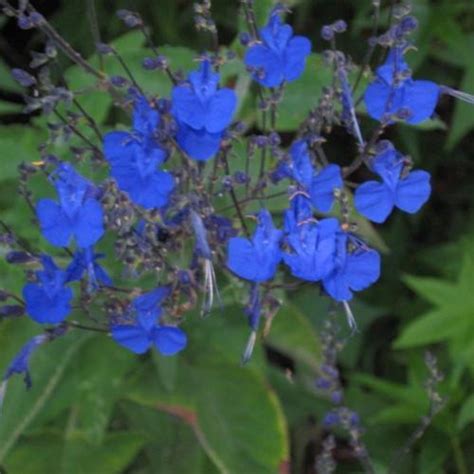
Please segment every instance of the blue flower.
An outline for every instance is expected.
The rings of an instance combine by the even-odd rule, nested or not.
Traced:
[[[404,176],[404,162],[403,157],[393,146],[390,142],[385,142],[385,149],[374,158],[372,165],[373,170],[380,176],[383,182],[373,181],[368,181],[359,186],[355,193],[355,207],[358,212],[374,222],[381,223],[385,221],[395,207],[411,214],[417,212],[430,196],[431,190],[429,173],[421,170],[410,172]]]
[[[311,43],[306,37],[300,36],[293,36],[293,31],[291,26],[282,23],[279,14],[279,9],[274,9],[270,15],[267,25],[259,31],[261,41],[248,49],[245,55],[244,62],[252,71],[252,76],[255,81],[264,86],[269,87],[276,87],[281,85],[285,81],[290,82],[296,80],[303,74],[307,57],[311,51]]]
[[[376,251],[369,248],[353,236],[342,231],[335,233],[336,240],[334,250],[332,257],[332,269],[322,280],[323,286],[326,292],[337,301],[344,302],[351,300],[354,291],[361,291],[377,281],[380,275],[380,255]]]
[[[158,126],[160,121],[159,113],[149,105],[145,98],[141,97],[135,103],[133,122],[134,129],[131,133],[118,131],[110,132],[104,136],[104,154],[111,166],[111,175],[116,181],[120,189],[128,194],[131,200],[137,204],[147,209],[161,208],[167,205],[175,185],[173,176],[169,173],[158,168],[167,158],[167,152],[159,146],[154,137],[154,133]]]
[[[32,383],[29,367],[30,359],[38,347],[59,337],[65,334],[68,326],[62,325],[50,330],[43,334],[37,335],[32,338],[25,344],[23,346],[13,359],[7,368],[0,385],[0,409],[2,404],[5,393],[8,380],[15,374],[24,374],[24,380],[27,389],[31,389]]]
[[[237,98],[235,92],[228,88],[218,88],[219,74],[213,72],[209,60],[205,59],[201,63],[199,69],[190,73],[188,77],[188,83],[175,86],[172,91],[172,113],[178,125],[177,140],[179,145],[191,158],[201,161],[207,160],[217,153],[225,130],[230,125],[237,103]]]
[[[73,259],[66,270],[67,276],[67,282],[78,281],[83,277],[84,272],[86,272],[88,276],[90,291],[95,290],[98,286],[99,283],[108,286],[112,286],[112,281],[109,275],[99,263],[97,263],[97,260],[104,257],[104,254],[93,253],[93,247],[89,247],[82,250],[77,250],[74,255]]]
[[[65,286],[67,278],[67,272],[58,268],[50,256],[42,256],[41,261],[44,269],[36,272],[38,283],[27,283],[23,289],[23,297],[25,301],[27,314],[35,321],[42,324],[46,323],[55,324],[62,322],[71,311],[71,301],[73,297],[73,293],[71,289]]]
[[[292,144],[290,151],[291,161],[289,169],[294,180],[301,184],[306,189],[310,188],[314,173],[314,170],[309,153],[307,144],[304,140],[299,140]]]
[[[290,234],[299,230],[299,226],[313,218],[313,213],[310,200],[303,194],[297,194],[292,197],[290,205],[290,209],[287,209],[284,214],[284,224],[283,226],[285,234]]]
[[[334,190],[343,188],[343,181],[340,166],[333,164],[328,165],[316,172],[311,162],[306,141],[297,141],[292,146],[290,152],[291,158],[291,162],[288,168],[288,172],[309,194],[314,207],[321,212],[329,212],[334,202]]]
[[[97,190],[92,184],[77,173],[69,163],[61,164],[53,175],[54,182],[59,198],[59,203],[49,199],[42,199],[38,201],[36,210],[42,232],[45,238],[53,245],[63,247],[68,245],[71,238],[75,237],[77,245],[82,248],[91,246],[101,238],[104,232],[103,221],[103,213],[101,205],[96,198]]]
[[[310,194],[313,205],[321,212],[329,212],[334,202],[335,197],[334,193],[336,189],[343,189],[343,181],[340,166],[333,164],[329,164],[316,173],[311,181]]]
[[[167,326],[159,324],[159,320],[162,313],[161,305],[164,299],[168,296],[170,291],[169,287],[160,287],[134,299],[129,309],[129,314],[135,318],[132,324],[114,324],[111,328],[111,333],[114,340],[119,344],[137,354],[143,354],[153,346],[163,355],[170,356],[175,354],[183,349],[187,343],[187,336],[181,329],[173,326]]]
[[[395,47],[390,52],[385,63],[377,69],[377,78],[368,86],[364,97],[368,114],[375,119],[381,121],[385,115],[393,115],[405,108],[410,113],[406,121],[411,124],[417,124],[431,117],[437,104],[440,93],[440,87],[431,81],[413,80],[409,69],[403,57],[404,53],[400,47]]]
[[[336,245],[336,234],[339,229],[339,223],[337,219],[333,218],[324,219],[317,223],[313,222],[305,223],[296,228],[292,233],[287,236],[287,240],[292,252],[283,254],[283,260],[290,268],[293,275],[298,278],[308,281],[316,282],[327,276],[334,269],[334,256]]]
[[[13,374],[24,374],[24,381],[28,389],[31,388],[32,384],[29,368],[29,362],[32,355],[38,347],[48,341],[48,337],[45,333],[34,337],[25,344],[14,358],[8,367],[4,375],[3,380],[4,384]]]
[[[240,277],[253,282],[262,282],[271,279],[275,274],[282,255],[279,244],[283,233],[274,227],[270,212],[263,208],[258,215],[258,224],[255,232],[251,240],[240,237],[235,237],[229,240],[227,265],[230,270]]]

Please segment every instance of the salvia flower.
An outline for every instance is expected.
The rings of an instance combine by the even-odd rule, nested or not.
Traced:
[[[48,336],[45,334],[41,334],[33,337],[21,348],[8,367],[4,375],[2,383],[5,383],[9,378],[15,374],[23,374],[25,383],[27,388],[31,388],[32,384],[31,377],[29,370],[29,362],[31,357],[38,347],[48,341]]]
[[[37,215],[43,235],[52,245],[64,247],[68,245],[71,239],[75,237],[78,248],[88,247],[96,243],[102,236],[104,232],[103,221],[103,211],[101,205],[97,199],[97,189],[87,180],[78,174],[69,163],[62,163],[52,175],[59,198],[59,203],[49,199],[42,199],[38,201],[36,209]]]
[[[67,272],[57,267],[52,258],[45,255],[40,258],[44,269],[36,272],[37,283],[27,283],[23,289],[23,297],[25,301],[27,314],[35,321],[42,324],[46,323],[55,324],[62,322],[67,317],[71,310],[71,302],[73,295],[71,288],[65,286],[67,279]]]
[[[367,87],[364,98],[368,114],[375,119],[381,121],[387,116],[392,116],[404,111],[408,112],[406,122],[413,124],[421,123],[432,116],[440,95],[440,86],[430,81],[412,79],[410,70],[403,57],[404,51],[399,47],[393,47],[390,52],[384,64],[377,69],[376,79]]]
[[[329,164],[317,171],[313,168],[306,141],[297,141],[292,146],[290,151],[291,159],[291,163],[290,168],[293,179],[299,183],[309,194],[312,202],[315,208],[322,212],[329,212],[333,204],[335,195],[335,189],[343,189],[343,183],[340,166],[333,164]]]
[[[98,253],[94,253],[93,247],[87,247],[89,248],[81,249],[76,251],[72,260],[66,270],[68,282],[77,281],[81,280],[84,274],[87,273],[89,285],[89,291],[93,291],[101,284],[108,286],[112,286],[112,281],[106,270],[96,261],[104,257],[104,254]]]
[[[154,134],[160,122],[160,117],[158,111],[151,107],[145,97],[138,97],[135,102],[133,121],[133,128],[132,132],[116,131],[110,132],[104,136],[104,154],[111,166],[111,175],[116,181],[120,189],[128,194],[133,202],[147,209],[162,208],[168,204],[171,193],[175,187],[174,178],[170,173],[159,168],[167,157],[167,153],[156,141]]]
[[[175,354],[183,349],[187,343],[187,336],[180,328],[160,324],[160,318],[162,314],[162,310],[161,305],[164,299],[168,296],[170,291],[168,286],[157,288],[134,299],[129,308],[129,313],[133,318],[133,322],[126,324],[116,324],[112,325],[111,330],[112,338],[119,344],[137,354],[143,354],[153,346],[163,355],[170,356]]]
[[[227,266],[235,274],[244,279],[255,282],[261,282],[269,280],[273,277],[282,258],[282,253],[280,249],[280,242],[283,232],[275,228],[273,224],[271,215],[268,210],[262,209],[258,215],[258,223],[253,237],[249,239],[238,237],[231,238],[228,243],[228,251]]]
[[[276,8],[271,13],[268,22],[266,26],[260,29],[259,33],[261,41],[249,47],[246,53],[244,60],[245,64],[252,72],[253,79],[260,84],[266,87],[278,87],[285,81],[290,82],[296,80],[303,74],[307,57],[311,51],[311,43],[306,37],[300,36],[293,36],[292,26],[282,23],[280,16],[280,9]]]
[[[298,278],[308,281],[316,282],[330,274],[334,267],[334,256],[336,244],[336,234],[339,229],[339,223],[337,219],[333,218],[324,219],[319,222],[305,222],[297,226],[287,237],[287,242],[291,249],[291,253],[285,253],[283,256],[284,263],[289,266],[293,275]]]
[[[393,146],[390,142],[385,141],[381,145],[384,149],[373,159],[372,166],[373,171],[378,174],[382,181],[368,181],[359,186],[355,193],[355,206],[358,212],[374,222],[381,223],[385,221],[395,207],[411,214],[416,213],[428,199],[431,193],[430,176],[428,172],[420,170],[404,173],[404,158]]]
[[[378,280],[380,273],[380,254],[374,250],[369,248],[362,242],[358,239],[344,231],[341,230],[335,234],[336,241],[332,257],[331,271],[322,279],[323,287],[328,294],[335,300],[341,302],[346,302],[352,299],[354,291],[360,291],[365,289]],[[345,305],[346,311],[349,306]]]
[[[190,73],[188,77],[188,82],[174,87],[172,93],[172,113],[178,125],[177,138],[178,145],[192,158],[201,161],[208,160],[217,153],[226,128],[230,125],[236,107],[237,99],[235,92],[228,88],[218,88],[219,74],[213,72],[209,59],[204,59],[201,63],[199,69]]]

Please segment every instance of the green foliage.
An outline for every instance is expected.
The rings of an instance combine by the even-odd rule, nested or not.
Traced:
[[[290,472],[308,472],[324,436],[319,422],[331,405],[314,390],[314,381],[322,358],[318,331],[328,312],[327,301],[312,287],[281,295],[283,305],[272,321],[268,335],[258,343],[250,365],[238,366],[248,335],[243,309],[228,302],[245,300],[244,287],[222,288],[224,307],[203,321],[195,314],[185,315],[191,343],[188,350],[176,359],[154,356],[137,358],[102,336],[83,336],[77,331],[41,348],[32,359],[33,390],[26,392],[20,378],[11,379],[0,417],[0,465],[10,474],[78,473],[193,474]],[[365,221],[357,222],[363,235],[385,252],[385,273],[378,287],[352,306],[360,331],[350,339],[340,357],[347,405],[359,413],[367,432],[364,437],[377,472],[386,472],[397,447],[402,446],[429,410],[421,352],[428,347],[437,354],[445,377],[440,390],[448,403],[399,467],[399,472],[415,473],[470,472],[474,466],[473,442],[474,404],[474,304],[473,293],[474,251],[472,178],[460,185],[462,176],[472,176],[474,114],[469,106],[443,97],[438,116],[417,129],[401,126],[390,137],[433,175],[433,200],[416,219],[395,216],[384,228],[375,228]],[[345,2],[295,2],[294,29],[312,36],[314,48],[302,80],[286,85],[275,124],[287,141],[317,103],[323,87],[332,82],[332,72],[324,65],[319,28],[339,17],[356,19],[338,41],[338,48],[350,51],[355,64],[362,62],[366,44],[359,38],[371,35],[370,2],[351,1]],[[474,94],[474,70],[472,63],[474,9],[471,1],[414,1],[414,11],[421,23],[416,38],[417,50],[408,56],[415,75]],[[32,118],[28,124],[6,122],[0,126],[0,208],[2,219],[39,248],[45,248],[26,205],[17,195],[17,164],[39,160],[38,146],[47,139],[45,127],[50,118]],[[172,68],[188,72],[197,53],[208,47],[208,37],[197,39],[192,29],[192,4],[166,0],[158,6],[144,0],[133,4],[151,26],[160,52],[168,57]],[[160,96],[168,95],[171,85],[165,74],[141,69],[142,58],[152,54],[139,31],[128,32],[112,17],[109,2],[96,1],[101,33],[119,52],[142,88]],[[78,92],[77,101],[98,121],[103,132],[129,119],[118,114],[113,99],[77,67],[63,62],[67,82]],[[88,58],[92,53],[92,43],[83,4],[64,2],[54,18],[59,30]],[[230,60],[221,70],[224,82],[236,89],[239,99],[239,113],[249,129],[260,126],[253,110],[259,94],[239,62]],[[0,374],[18,349],[42,328],[26,320],[0,321]],[[8,70],[13,64],[0,61],[1,90],[0,117],[19,113],[18,97],[23,91],[11,78]],[[230,44],[237,45],[237,8],[216,0],[212,6]],[[19,294],[24,281],[23,271],[0,260],[0,283]],[[343,162],[354,155],[354,142],[327,144],[331,158]],[[81,143],[75,136],[69,143],[60,139],[53,150],[63,158],[70,156],[69,146]],[[275,2],[255,1],[259,26]],[[115,58],[105,57],[106,73],[125,75]],[[33,182],[34,195],[48,195],[51,190],[45,179]],[[356,461],[341,461],[339,472],[361,472]],[[232,171],[242,169],[244,150],[238,150],[231,163]],[[286,206],[286,195],[271,201],[271,211],[279,211]],[[346,454],[342,432],[335,454],[342,460]],[[371,76],[365,73],[357,92],[362,93]],[[387,2],[382,2],[382,24],[387,26]],[[365,131],[375,125],[365,117],[361,121]],[[258,160],[251,161],[252,176],[258,174]],[[113,8],[130,7],[129,2],[118,0]],[[85,123],[80,123],[89,139],[94,135]],[[348,334],[341,314],[341,336]],[[91,61],[99,67],[98,57],[92,56]],[[230,204],[224,196],[222,209]]]

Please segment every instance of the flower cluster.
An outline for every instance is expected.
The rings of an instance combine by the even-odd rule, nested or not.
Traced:
[[[29,383],[28,361],[36,348],[72,329],[90,329],[111,334],[114,342],[139,355],[154,347],[166,357],[185,349],[188,338],[180,326],[201,301],[201,315],[207,315],[220,295],[219,287],[224,279],[248,281],[248,303],[244,311],[252,332],[243,359],[250,357],[262,316],[273,316],[281,303],[272,291],[289,285],[310,284],[344,310],[352,329],[356,324],[349,304],[355,293],[366,289],[380,278],[381,257],[358,232],[356,219],[384,223],[395,207],[410,214],[417,212],[430,196],[430,174],[420,170],[412,171],[413,162],[380,136],[399,120],[415,125],[431,117],[442,92],[463,98],[468,96],[431,82],[414,80],[404,57],[410,47],[407,37],[416,25],[411,17],[405,16],[377,41],[387,49],[387,57],[363,95],[368,115],[379,122],[373,135],[366,138],[358,118],[358,100],[354,97],[350,61],[335,46],[335,35],[346,31],[344,21],[323,27],[322,37],[333,45],[324,55],[335,76],[294,136],[277,134],[276,120],[286,84],[302,77],[307,63],[314,60],[309,39],[294,35],[292,27],[284,22],[285,9],[277,5],[269,14],[267,24],[259,29],[249,20],[249,32],[240,37],[246,49],[241,58],[249,75],[264,120],[253,129],[237,121],[238,92],[231,80],[221,85],[221,67],[232,56],[216,48],[197,57],[198,67],[185,75],[172,70],[162,55],[143,60],[146,71],[162,70],[170,79],[170,97],[155,97],[142,89],[126,66],[127,77],[107,75],[73,54],[83,69],[100,80],[101,88],[112,94],[116,105],[132,115],[128,129],[108,131],[104,136],[88,114],[81,115],[100,140],[97,145],[78,130],[77,114],[70,114],[74,123],[50,125],[54,134],[75,135],[88,146],[74,148],[75,156],[66,161],[42,151],[41,160],[21,166],[21,191],[35,212],[42,236],[54,249],[50,255],[27,246],[8,229],[0,242],[8,247],[8,262],[24,266],[28,280],[20,296],[4,294],[22,304],[1,306],[0,316],[5,317],[26,313],[34,322],[48,325],[45,333],[34,338],[23,348],[6,373],[4,382],[14,373],[25,373]],[[28,106],[49,111],[59,103],[72,105],[75,91],[40,83],[45,74],[34,76],[17,68],[12,74],[24,87],[34,88]],[[343,125],[358,149],[350,166],[343,167],[336,156],[328,158],[323,146],[333,125]],[[35,204],[28,186],[29,179],[38,172],[45,174],[57,193],[57,199],[39,198]],[[45,18],[14,11],[22,28],[44,26]],[[374,180],[349,182],[348,177],[363,166],[378,177]],[[140,16],[122,10],[119,15],[128,27],[144,27]],[[208,10],[200,10],[200,29],[216,33]],[[151,276],[153,288],[134,287],[128,280]],[[272,207],[273,187],[280,186],[276,196],[288,196],[284,207]],[[104,309],[101,317],[88,320],[87,308],[92,304]],[[114,258],[122,271],[111,274],[107,268]],[[100,44],[100,54],[117,54],[113,48]],[[56,46],[70,53],[68,44],[60,41]],[[92,168],[83,166],[92,154]]]

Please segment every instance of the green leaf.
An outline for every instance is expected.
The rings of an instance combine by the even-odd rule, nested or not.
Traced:
[[[452,150],[457,143],[471,130],[474,128],[474,117],[472,105],[466,103],[458,99],[456,102],[454,114],[449,133],[446,145],[448,151]],[[474,94],[474,64],[471,60],[467,67],[463,78],[461,82],[460,89],[468,93]]]
[[[27,391],[20,377],[14,377],[9,381],[0,419],[0,464],[23,433],[27,430],[46,404],[49,398],[54,396],[54,392],[69,366],[72,358],[87,338],[85,334],[74,332],[66,335],[46,345],[40,347],[33,357],[31,363],[31,371],[33,379],[33,386],[31,390]]]
[[[23,125],[0,126],[0,153],[1,157],[0,166],[0,178],[4,180],[18,177],[17,167],[22,161],[31,162],[39,159],[38,146],[46,140],[47,136],[46,131]]]
[[[8,472],[14,474],[44,474],[48,473],[67,474],[88,474],[92,473],[109,474],[116,474],[122,472],[130,464],[144,444],[144,439],[142,435],[125,432],[115,432],[108,435],[100,446],[89,445],[79,434],[64,440],[60,434],[42,433],[27,438],[18,445],[6,459],[5,465]]]
[[[314,369],[319,368],[321,356],[319,339],[315,331],[313,326],[304,313],[294,304],[290,300],[286,300],[272,321],[270,331],[266,339],[266,343],[292,358],[298,361],[303,362]]]
[[[332,70],[324,64],[322,56],[313,52],[307,59],[306,67],[302,76],[296,81],[289,83],[285,86],[284,95],[283,99],[278,107],[276,126],[276,130],[281,131],[291,131],[296,130],[306,117],[311,109],[316,106],[321,95],[323,87],[331,85],[332,77]]]
[[[199,443],[221,473],[235,473],[246,472],[273,473],[278,471],[278,467],[288,459],[288,442],[285,419],[278,401],[259,373],[246,367],[240,368],[222,359],[204,362],[190,351],[181,356],[175,389],[171,392],[166,391],[157,380],[154,370],[145,372],[128,392],[128,398],[136,403],[151,407],[177,416],[191,427]],[[227,337],[221,333],[222,338]]]
[[[147,441],[145,448],[145,454],[152,471],[162,474],[176,474],[182,472],[188,474],[207,474],[218,473],[201,446],[196,440],[195,434],[190,426],[182,422],[179,418],[154,409],[128,402],[124,404],[123,408],[131,425],[137,432],[141,432]]]
[[[436,308],[421,316],[407,326],[393,345],[397,348],[404,348],[418,346],[438,341],[454,339],[463,339],[466,333],[470,333],[474,328],[474,294],[472,290],[472,275],[474,271],[474,265],[472,259],[466,258],[458,280],[456,284],[442,280],[426,278],[411,278],[407,280],[409,285],[424,298],[435,304]]]
[[[124,376],[136,363],[136,358],[113,341],[100,334],[87,341],[71,363],[68,372],[58,385],[55,391],[55,396],[48,400],[32,427],[38,429],[44,424],[54,419],[68,408],[72,406],[75,411],[77,421],[74,425],[74,432],[79,432],[86,441],[92,444],[99,445],[102,441],[111,418],[112,412],[123,388]]]
[[[472,395],[464,401],[460,411],[458,415],[457,422],[457,427],[460,432],[468,425],[474,421],[474,395]]]

